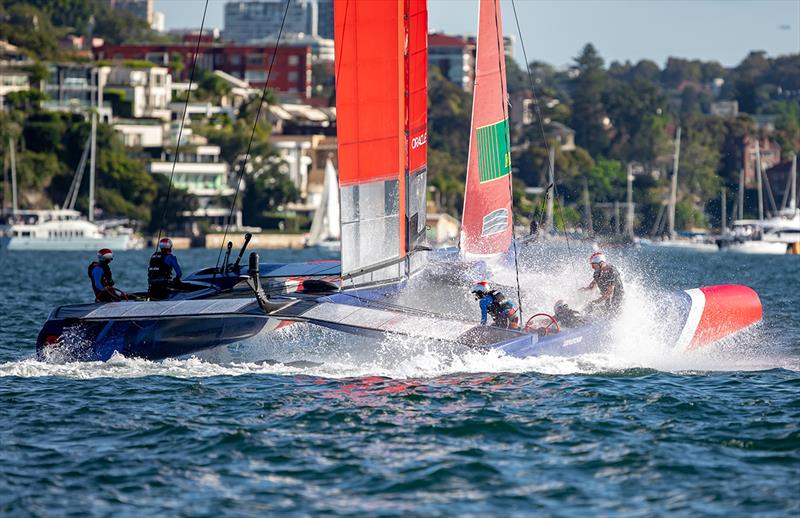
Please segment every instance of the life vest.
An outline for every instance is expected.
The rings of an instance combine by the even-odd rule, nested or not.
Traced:
[[[488,294],[488,296],[492,297],[492,301],[487,308],[487,312],[494,318],[501,316],[507,316],[514,313],[514,303],[501,292],[492,289]]]
[[[165,262],[165,254],[159,250],[152,254],[149,264],[148,271],[148,283],[151,285],[169,283],[172,279],[173,268]]]
[[[93,269],[98,266],[102,268],[103,273],[102,273],[100,282],[103,287],[110,287],[114,285],[112,275],[109,264],[105,262],[94,261],[88,266],[87,273],[89,278],[94,292],[98,293],[101,291],[96,288],[94,284],[94,279],[92,274]]]

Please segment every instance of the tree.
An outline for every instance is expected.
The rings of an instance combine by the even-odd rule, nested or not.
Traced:
[[[573,111],[570,125],[576,132],[576,143],[588,150],[591,155],[595,156],[605,154],[609,141],[604,124],[606,115],[602,97],[606,84],[606,75],[603,69],[603,61],[592,44],[587,44],[575,60],[579,74],[573,85]]]

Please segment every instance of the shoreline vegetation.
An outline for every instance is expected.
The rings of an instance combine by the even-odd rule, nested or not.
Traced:
[[[520,226],[540,217],[542,199],[525,188],[547,185],[548,160],[540,130],[540,117],[549,145],[554,147],[558,210],[555,215],[557,228],[584,226],[587,219],[586,202],[589,198],[594,233],[613,233],[614,223],[608,205],[624,201],[628,167],[635,163],[640,170],[633,183],[637,235],[648,235],[666,199],[672,167],[674,133],[680,125],[682,133],[676,229],[719,227],[720,193],[725,190],[731,215],[749,140],[768,142],[784,162],[800,149],[800,54],[772,57],[756,50],[731,69],[714,62],[669,58],[663,66],[648,60],[606,64],[598,50],[588,43],[578,53],[571,68],[561,70],[537,60],[530,64],[538,101],[533,101],[526,71],[515,61],[507,60],[508,88],[512,109],[512,157],[516,221]],[[49,63],[84,60],[58,48],[58,38],[68,35],[103,37],[109,43],[175,41],[173,37],[149,31],[144,22],[99,0],[7,0],[0,8],[0,38],[18,47],[35,63],[28,68],[32,89],[5,95],[6,110],[0,114],[0,152],[7,157],[9,139],[16,143],[21,208],[47,208],[62,204],[91,126],[82,114],[46,111],[42,104],[48,97],[36,87],[47,78]],[[169,178],[148,172],[146,155],[141,148],[126,147],[111,125],[100,123],[97,132],[97,204],[104,217],[127,217],[136,221],[139,232],[179,231],[185,223],[181,214],[198,208],[196,198],[173,187],[167,211],[164,207]],[[447,79],[435,65],[429,68],[429,143],[428,164],[431,199],[440,211],[458,217],[462,204],[472,96]],[[305,231],[310,222],[302,215],[289,218],[282,209],[289,203],[299,201],[299,192],[281,169],[280,159],[270,143],[271,127],[264,117],[258,122],[243,194],[238,200],[245,225],[296,233]],[[252,130],[258,102],[257,95],[242,104],[235,118],[223,116],[191,124],[192,131],[220,147],[233,176],[237,175]],[[198,89],[190,94],[193,100],[218,102],[229,90],[208,71],[197,70]],[[756,196],[748,184],[744,216],[755,214]],[[76,207],[85,213],[88,207],[85,187]],[[110,90],[103,101],[120,103],[119,92]],[[3,191],[3,208],[10,207],[8,188]],[[735,105],[739,109],[725,114],[719,108]],[[317,77],[321,84],[333,84],[332,78]],[[128,63],[128,67],[144,67],[147,63]],[[232,196],[219,201],[229,207]]]

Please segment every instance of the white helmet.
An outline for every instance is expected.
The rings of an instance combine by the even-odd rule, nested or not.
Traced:
[[[591,255],[589,260],[590,264],[600,264],[606,262],[606,256],[601,252],[596,252]]]
[[[173,244],[170,238],[161,238],[158,244],[159,249],[164,250],[170,250],[173,248]]]
[[[483,295],[489,292],[490,288],[489,287],[489,283],[486,281],[480,281],[473,284],[471,289],[471,293]]]

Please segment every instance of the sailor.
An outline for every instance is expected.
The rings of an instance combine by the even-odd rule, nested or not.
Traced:
[[[120,297],[113,288],[114,283],[110,267],[110,263],[113,259],[113,251],[107,248],[103,248],[97,252],[97,260],[92,262],[89,266],[87,271],[90,279],[95,296],[95,302],[108,302],[119,301]]]
[[[578,327],[585,324],[585,320],[577,311],[570,308],[566,302],[562,300],[558,300],[554,306],[554,316],[558,323],[563,328],[571,328]]]
[[[607,262],[605,255],[601,252],[595,252],[590,257],[589,261],[592,268],[594,270],[593,279],[589,285],[582,290],[592,291],[595,287],[599,289],[601,296],[590,303],[589,310],[591,313],[598,312],[614,315],[618,313],[621,308],[624,295],[624,289],[619,271],[612,265]]]
[[[148,291],[150,300],[162,300],[168,297],[170,288],[180,284],[180,280],[182,273],[180,266],[176,257],[172,252],[173,244],[169,238],[161,238],[158,244],[158,250],[151,256],[148,269]]]
[[[481,324],[486,326],[489,314],[493,319],[493,325],[499,327],[514,329],[519,329],[519,316],[513,302],[501,292],[490,289],[488,281],[481,281],[474,284],[471,290],[479,304],[481,311]]]

